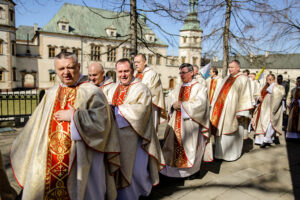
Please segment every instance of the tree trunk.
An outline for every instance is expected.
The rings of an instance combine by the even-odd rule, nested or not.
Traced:
[[[224,29],[223,36],[223,60],[222,75],[223,79],[227,74],[228,69],[229,55],[229,43],[228,45],[229,40],[229,36],[230,22],[231,12],[232,4],[232,0],[226,0],[226,16]]]
[[[132,60],[137,53],[137,19],[136,4],[136,0],[130,0],[130,56]]]

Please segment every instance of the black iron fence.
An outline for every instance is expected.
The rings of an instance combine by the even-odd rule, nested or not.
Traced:
[[[0,92],[0,123],[8,121],[13,121],[15,126],[22,126],[26,123],[38,104],[39,102],[39,92],[36,88],[31,90],[22,90],[8,91],[8,90]]]

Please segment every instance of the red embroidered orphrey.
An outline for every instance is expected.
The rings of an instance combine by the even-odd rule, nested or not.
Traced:
[[[230,76],[226,81],[218,95],[216,102],[214,106],[211,118],[211,131],[214,136],[216,134],[220,118],[224,107],[225,101],[230,90],[233,84],[238,76],[234,77]]]
[[[209,93],[209,98],[210,104],[211,104],[213,97],[216,87],[217,83],[217,79],[211,79],[211,81]]]
[[[257,117],[255,123],[255,131],[257,127],[257,124],[259,120],[260,117],[262,104],[264,99],[267,94],[267,91],[268,85],[265,85],[261,92],[262,101],[260,103],[258,107],[256,113],[257,111]]]
[[[73,108],[75,101],[76,97],[77,87],[73,88],[69,87],[60,87],[58,90],[52,114],[49,128],[48,141],[47,159],[45,184],[44,199],[61,199],[66,200],[70,199],[67,188],[68,168],[69,170],[70,152],[72,142],[70,135],[70,122],[66,121],[59,121],[54,117],[54,113],[60,110],[64,110],[68,109],[69,103]]]
[[[182,132],[181,128],[181,123],[182,115],[181,110],[177,110],[175,118],[175,133],[176,137],[173,139],[175,140],[174,143],[174,167],[183,168],[189,167],[188,166],[188,159],[185,152],[184,147],[182,143],[181,132]],[[183,101],[181,102],[188,101],[190,96],[192,86],[182,86],[179,93],[178,101]]]
[[[126,99],[128,90],[129,90],[130,85],[126,86],[120,85],[122,84],[119,84],[115,91],[112,101],[112,103],[114,106],[121,105],[123,104],[125,99]]]

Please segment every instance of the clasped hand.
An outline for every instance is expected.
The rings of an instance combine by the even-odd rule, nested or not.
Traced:
[[[69,103],[68,105],[69,109],[67,110],[60,110],[55,113],[54,114],[55,118],[59,121],[71,121],[71,119],[73,116],[73,114],[75,110]]]
[[[179,101],[177,101],[171,106],[176,110],[180,110],[181,108],[181,103],[183,102]]]

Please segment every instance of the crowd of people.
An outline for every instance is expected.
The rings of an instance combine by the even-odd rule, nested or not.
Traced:
[[[239,60],[234,60],[229,63],[229,75],[223,78],[219,77],[217,67],[210,68],[210,78],[204,79],[197,66],[183,63],[179,68],[181,83],[168,93],[168,100],[165,99],[159,74],[148,65],[144,54],[136,54],[133,64],[128,58],[119,59],[115,65],[118,80],[116,83],[105,75],[103,66],[99,63],[92,63],[88,69],[88,81],[80,73],[80,64],[75,54],[62,52],[54,58],[55,71],[61,82],[46,91],[44,96],[28,122],[14,142],[11,151],[11,165],[16,179],[22,190],[19,196],[23,199],[102,199],[137,200],[141,196],[148,196],[153,186],[158,185],[160,175],[180,178],[189,177],[198,172],[202,162],[211,162],[215,159],[234,161],[241,157],[244,139],[248,138],[251,131],[255,133],[255,143],[264,149],[272,143],[279,144],[278,136],[283,134],[282,127],[283,112],[285,108],[283,101],[286,96],[285,88],[276,82],[273,73],[266,76],[266,84],[262,85],[255,80],[256,75],[246,70],[241,73]],[[300,138],[300,119],[299,115],[300,95],[300,77],[297,77],[297,85],[287,99],[286,107],[290,112],[287,130],[287,137]],[[160,120],[167,113],[168,122],[162,143],[159,142],[157,134]],[[17,195],[11,192],[11,196]]]

